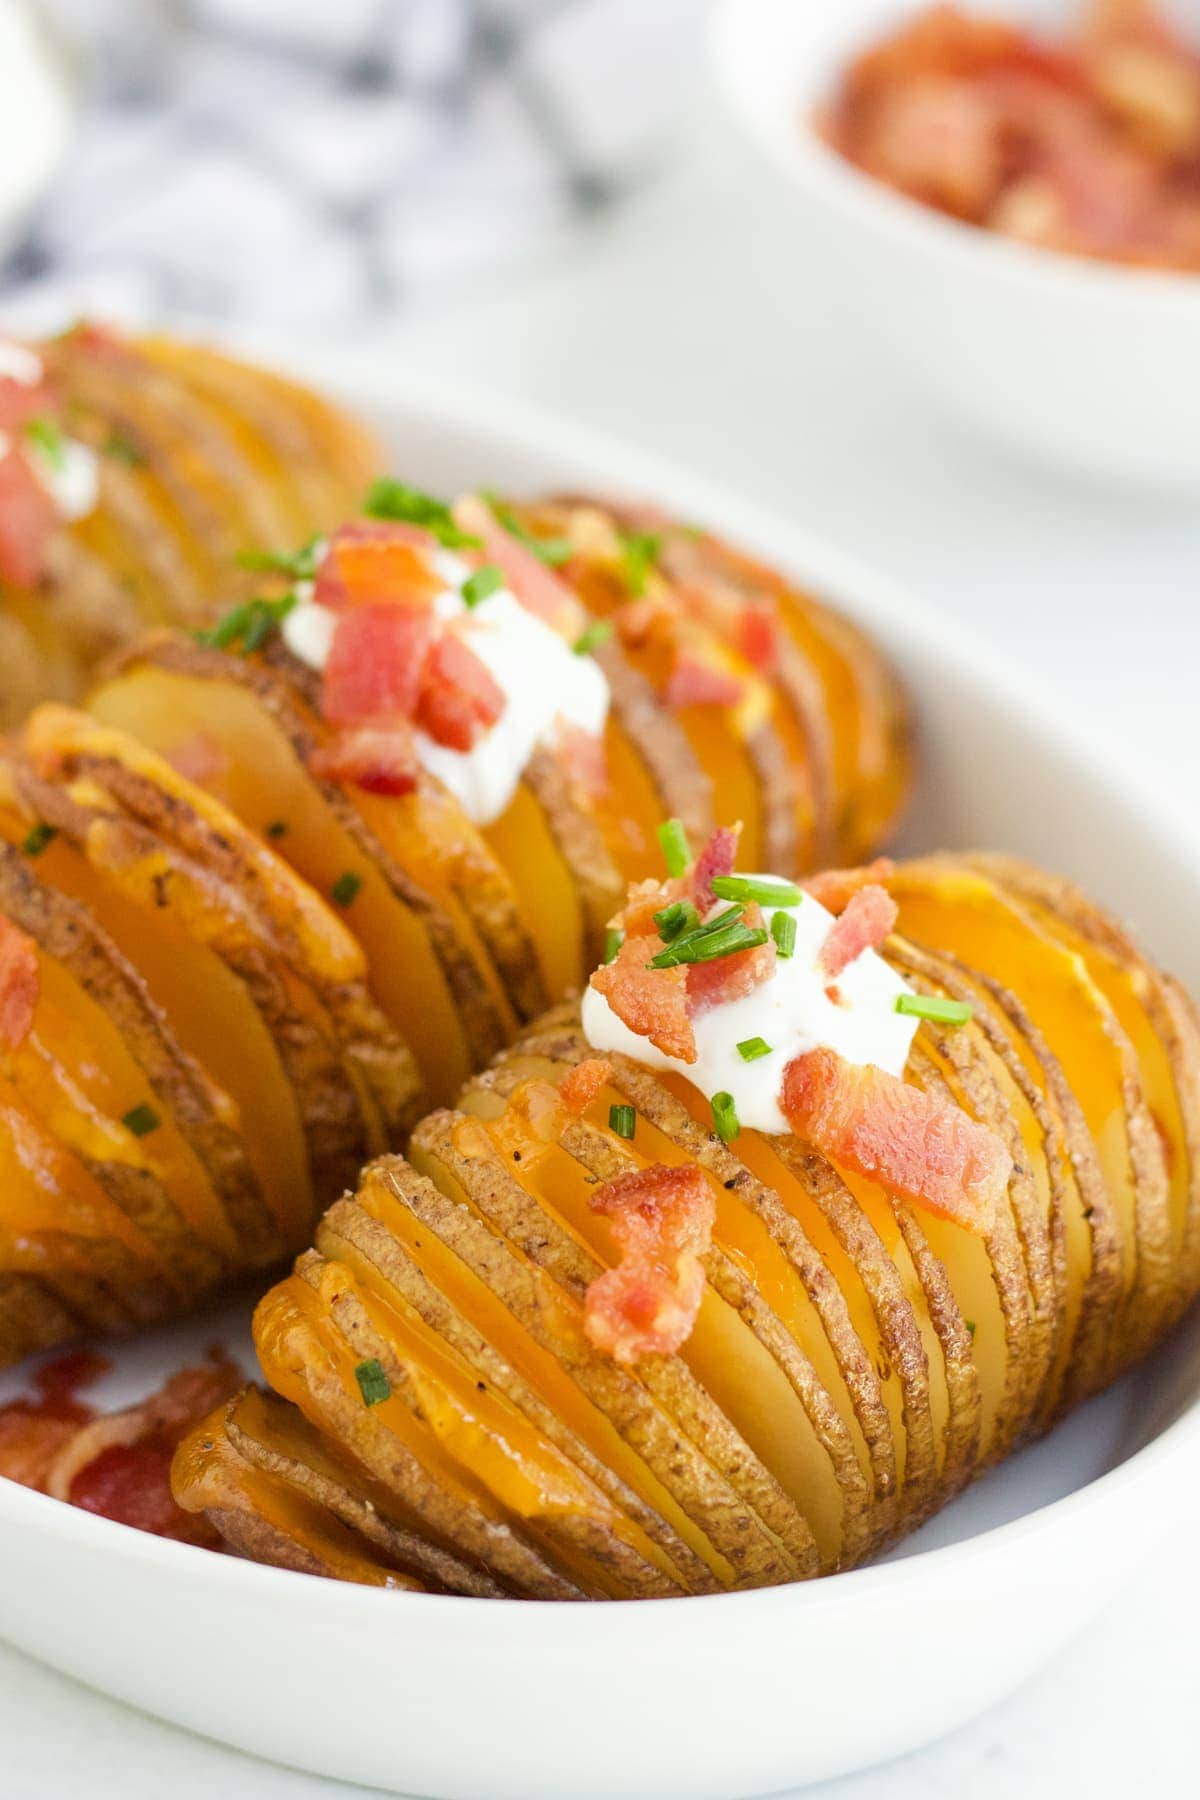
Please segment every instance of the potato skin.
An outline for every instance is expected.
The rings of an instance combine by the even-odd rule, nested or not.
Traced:
[[[883,952],[917,991],[972,1001],[976,1014],[964,1027],[920,1025],[906,1075],[1002,1134],[1014,1156],[1007,1200],[983,1239],[840,1171],[800,1142],[746,1132],[727,1146],[712,1131],[707,1104],[687,1082],[611,1055],[609,1080],[577,1118],[554,1098],[567,1073],[591,1054],[571,1004],[551,1012],[414,1134],[408,1157],[376,1162],[319,1226],[315,1249],[260,1308],[257,1342],[266,1377],[303,1415],[304,1458],[337,1455],[371,1470],[385,1515],[412,1520],[417,1472],[426,1489],[416,1526],[507,1592],[549,1597],[548,1568],[594,1599],[772,1584],[846,1569],[910,1531],[978,1475],[1140,1357],[1198,1289],[1191,1253],[1200,1203],[1191,1125],[1199,1066],[1193,1007],[1114,922],[1067,884],[999,858],[941,856],[899,866],[890,882],[901,924]],[[713,1188],[717,1216],[700,1313],[682,1350],[620,1366],[593,1349],[581,1327],[587,1285],[615,1256],[606,1220],[587,1204],[597,1180],[664,1161],[695,1164]],[[1138,1149],[1139,1119],[1153,1105],[1174,1185]],[[208,1492],[181,1461],[175,1484],[183,1505],[204,1510]],[[557,1482],[564,1456],[580,1482],[568,1532]],[[386,1373],[382,1405],[359,1390],[363,1357]],[[636,1109],[634,1138],[614,1134],[608,1112],[616,1101]],[[474,1528],[462,1508],[467,1478],[481,1512]],[[1118,1094],[1120,1131],[1099,1109]],[[275,1413],[266,1438],[297,1415]],[[1140,1251],[1169,1240],[1167,1259]]]

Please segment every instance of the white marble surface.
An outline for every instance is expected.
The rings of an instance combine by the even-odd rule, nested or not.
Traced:
[[[826,313],[816,272],[788,242],[777,189],[713,120],[681,172],[606,224],[572,259],[528,278],[519,290],[413,320],[374,350],[561,408],[661,449],[817,526],[925,591],[1016,654],[1049,671],[1067,702],[1094,708],[1133,753],[1156,760],[1177,801],[1183,828],[1195,829],[1200,754],[1195,725],[1200,535],[1194,506],[1079,489],[1001,459],[947,432]],[[1039,1680],[966,1731],[901,1763],[811,1792],[835,1800],[902,1800],[944,1795],[955,1800],[1057,1800],[1064,1794],[1115,1795],[1138,1787],[1167,1797],[1195,1792],[1193,1607],[1200,1606],[1200,1546],[1188,1531],[1156,1550],[1141,1581]],[[174,1800],[323,1800],[352,1790],[257,1764],[128,1712],[6,1652],[0,1652],[0,1789],[8,1800],[156,1800],[168,1792]]]

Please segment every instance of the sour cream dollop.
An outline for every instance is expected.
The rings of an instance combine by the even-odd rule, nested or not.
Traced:
[[[446,586],[434,599],[435,616],[456,628],[502,690],[506,704],[495,724],[467,751],[453,750],[418,730],[413,736],[420,763],[452,792],[474,823],[486,826],[500,817],[510,804],[534,749],[543,743],[552,746],[562,724],[598,737],[604,730],[610,699],[606,678],[592,655],[579,655],[551,626],[521,605],[511,590],[502,587],[470,609],[462,598],[461,587],[471,572],[469,565],[449,551],[437,551],[430,560]],[[298,601],[282,623],[282,636],[289,649],[309,666],[322,671],[329,654],[338,615],[314,600],[312,583],[297,584]]]
[[[786,910],[796,922],[795,949],[790,959],[777,956],[771,977],[742,998],[720,1004],[693,1020],[697,1059],[690,1064],[666,1055],[628,1027],[593,986],[586,989],[582,1006],[582,1026],[589,1044],[599,1052],[619,1052],[650,1067],[678,1072],[710,1099],[721,1091],[731,1094],[741,1126],[780,1136],[791,1130],[778,1102],[785,1068],[794,1057],[818,1047],[828,1048],[854,1064],[872,1064],[896,1076],[902,1076],[919,1019],[895,1011],[896,998],[913,991],[875,950],[864,950],[837,978],[838,1001],[827,996],[828,978],[819,967],[819,952],[836,919],[809,894],[794,909],[763,908],[768,928],[777,910]],[[761,1037],[771,1052],[748,1062],[738,1052],[738,1043]]]

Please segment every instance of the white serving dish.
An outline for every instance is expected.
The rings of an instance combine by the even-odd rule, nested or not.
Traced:
[[[709,20],[709,61],[713,78],[739,128],[763,150],[782,179],[783,189],[756,199],[796,241],[798,325],[806,286],[827,283],[846,325],[879,344],[947,411],[1011,446],[1070,472],[1190,490],[1200,487],[1200,386],[1187,378],[1200,350],[1200,275],[1127,269],[1028,247],[943,216],[859,172],[822,142],[811,124],[814,106],[833,91],[838,73],[853,55],[927,0],[716,0]],[[1083,0],[967,0],[972,7],[1059,32],[1079,16]],[[1177,0],[1168,8],[1200,44],[1200,2]]]
[[[268,1758],[394,1791],[464,1800],[599,1800],[611,1796],[731,1800],[833,1775],[906,1751],[957,1726],[1021,1684],[1104,1605],[1182,1509],[1200,1471],[1200,1321],[1138,1373],[982,1482],[880,1565],[807,1585],[720,1597],[574,1607],[382,1593],[258,1567],[138,1535],[0,1480],[0,1635],[50,1664],[162,1717]],[[375,367],[355,373],[325,357],[292,365],[376,420],[402,473],[437,491],[484,483],[520,490],[562,485],[651,495],[688,517],[708,520],[855,615],[884,642],[912,687],[922,725],[924,775],[908,841],[1013,849],[1070,872],[1131,917],[1164,960],[1200,990],[1200,848],[1112,749],[1068,723],[1057,700],[956,627],[842,553],[636,451],[500,403],[423,387]],[[218,1334],[245,1351],[245,1308],[123,1350],[106,1398],[132,1398]]]

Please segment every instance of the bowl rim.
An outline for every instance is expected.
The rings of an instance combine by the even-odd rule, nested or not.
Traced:
[[[757,25],[783,14],[780,0],[712,0],[705,22],[705,55],[710,79],[734,123],[783,175],[866,229],[980,275],[989,275],[1031,292],[1040,290],[1084,304],[1095,302],[1127,308],[1146,307],[1173,313],[1200,309],[1200,272],[1125,265],[1024,243],[952,217],[888,186],[845,159],[818,134],[811,118],[812,103],[831,90],[833,80],[856,40],[851,24],[837,51],[806,79],[796,76],[794,104],[785,114],[759,94],[745,46]],[[888,0],[896,18],[926,5],[926,0]],[[837,0],[847,19],[858,13],[854,0]],[[791,37],[778,54],[787,61]]]
[[[381,371],[377,353],[334,349],[243,334],[227,336],[225,346],[317,384],[368,415],[383,408],[473,438],[505,440],[516,455],[595,466],[599,488],[648,491],[770,556],[855,616],[899,631],[935,653],[952,680],[981,683],[1036,719],[1041,737],[1052,736],[1062,753],[1101,771],[1118,813],[1136,807],[1153,834],[1176,840],[1200,892],[1200,845],[1191,847],[1184,813],[1163,797],[1149,761],[1123,745],[1116,756],[1096,725],[1056,697],[1048,680],[857,557],[813,532],[621,438],[565,419],[523,401],[412,372]],[[550,1601],[497,1600],[375,1589],[267,1566],[164,1539],[92,1515],[0,1477],[0,1528],[57,1537],[80,1554],[100,1553],[142,1570],[251,1595],[258,1590],[318,1616],[380,1625],[373,1611],[382,1608],[400,1630],[415,1616],[426,1625],[437,1619],[480,1633],[544,1630],[547,1613],[565,1645],[600,1631],[639,1633],[649,1614],[657,1631],[692,1632],[700,1607],[751,1610],[797,1606],[809,1611],[847,1603],[868,1603],[926,1579],[932,1561],[944,1575],[1005,1553],[1016,1542],[1065,1529],[1083,1512],[1112,1503],[1191,1449],[1200,1464],[1200,1393],[1172,1421],[1115,1466],[1059,1498],[954,1542],[921,1550],[894,1562],[870,1563],[828,1578],[743,1591],[643,1600],[632,1606],[573,1607]]]

